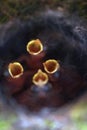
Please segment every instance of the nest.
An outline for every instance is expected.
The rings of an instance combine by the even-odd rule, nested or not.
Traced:
[[[1,38],[0,51],[0,85],[0,89],[3,93],[2,97],[5,95],[7,101],[14,99],[18,104],[25,106],[30,110],[35,110],[33,111],[39,110],[45,107],[53,108],[57,108],[67,103],[71,102],[79,96],[83,94],[87,89],[87,44],[86,46],[87,40],[86,30],[78,21],[78,25],[72,20],[68,17],[61,16],[54,12],[45,14],[43,14],[32,19],[28,19],[30,20],[25,22],[21,22],[20,20],[14,21],[12,23],[8,24],[7,29],[3,30],[4,34]],[[52,74],[47,74],[49,79],[48,84],[45,85],[45,89],[38,89],[38,85],[36,88],[34,84],[33,85],[32,79],[33,75],[40,69],[44,72],[43,63],[49,59],[54,59],[58,62],[60,66],[60,70],[56,73]],[[26,47],[29,41],[33,40],[34,39],[40,39],[44,47],[43,46],[44,51],[37,56],[36,55],[34,56],[30,54],[26,51]],[[23,74],[17,78],[12,78],[8,71],[8,64],[16,61],[18,62],[23,66],[24,70]]]

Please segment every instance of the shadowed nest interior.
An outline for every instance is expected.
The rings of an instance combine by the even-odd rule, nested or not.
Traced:
[[[38,110],[45,107],[52,107],[56,108],[61,106],[71,101],[86,91],[87,87],[87,44],[86,46],[87,40],[87,32],[81,24],[81,27],[78,21],[78,25],[74,22],[69,18],[62,16],[58,16],[58,14],[54,12],[51,13],[44,13],[41,15],[31,19],[29,21],[23,22],[19,20],[14,22],[10,26],[6,31],[2,45],[0,45],[0,79],[0,84],[1,90],[3,97],[5,94],[5,98],[9,100],[14,99],[20,104],[25,106],[29,108],[29,110]],[[49,75],[48,89],[44,89],[39,91],[32,82],[32,78],[35,73],[36,73],[38,69],[42,69],[44,71],[42,63],[49,59],[54,59],[58,60],[60,65],[60,69],[57,73],[57,75],[55,74]],[[35,39],[40,39],[44,47],[44,51],[37,56],[31,56],[26,50],[26,46],[29,41]],[[16,79],[14,79],[9,75],[8,70],[8,64],[11,62],[15,62],[13,61],[17,61],[21,63],[24,68],[24,72],[22,76]],[[34,86],[33,89],[32,91],[32,86]],[[50,84],[51,88],[49,89]]]

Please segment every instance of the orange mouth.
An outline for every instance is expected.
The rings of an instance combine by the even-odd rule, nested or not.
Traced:
[[[15,63],[10,63],[8,67],[8,70],[12,78],[18,78],[22,75],[24,70],[22,66],[19,62],[13,62]]]
[[[43,71],[39,69],[36,74],[34,74],[32,82],[36,85],[41,87],[45,85],[45,83],[46,85],[48,81],[48,77],[46,73],[42,72]]]
[[[43,63],[44,68],[47,73],[52,74],[56,72],[58,69],[59,71],[60,66],[58,62],[56,60],[52,59],[48,60]]]
[[[32,55],[37,55],[43,51],[43,46],[40,40],[38,39],[34,40],[30,40],[32,41],[28,42],[27,47],[27,51]]]

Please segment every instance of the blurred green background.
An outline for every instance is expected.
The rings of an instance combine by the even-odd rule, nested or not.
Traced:
[[[57,7],[61,7],[63,8],[67,11],[71,13],[73,13],[73,12],[79,15],[79,16],[83,16],[83,17],[87,18],[87,0],[0,0],[0,23],[7,22],[7,21],[15,18],[26,19],[27,19],[33,15],[37,14],[38,12],[43,11],[47,9],[51,9],[56,10],[59,8]]]

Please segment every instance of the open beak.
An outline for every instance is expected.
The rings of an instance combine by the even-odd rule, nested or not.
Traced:
[[[28,42],[27,47],[26,47],[28,52],[32,55],[37,55],[43,51],[43,46],[40,40],[38,39],[34,40],[30,40],[32,41]]]
[[[22,75],[24,70],[22,66],[19,62],[13,62],[12,64],[11,62],[8,66],[8,70],[12,78],[18,78]]]

